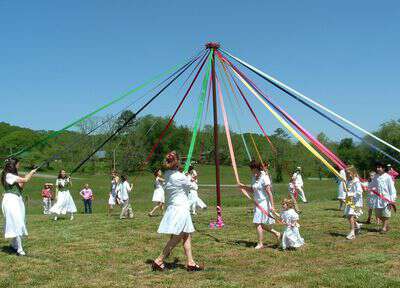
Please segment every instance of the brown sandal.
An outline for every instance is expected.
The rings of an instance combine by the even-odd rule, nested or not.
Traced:
[[[197,265],[189,266],[188,264],[187,269],[188,272],[192,272],[203,271],[204,269],[204,265],[198,266],[200,265],[195,264]]]
[[[154,261],[153,260],[152,266],[152,270],[155,271],[165,271],[165,267],[164,263],[160,265],[158,264]]]

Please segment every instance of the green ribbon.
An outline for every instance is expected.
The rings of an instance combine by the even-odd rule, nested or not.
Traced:
[[[193,153],[197,135],[198,134],[199,126],[203,112],[204,104],[206,96],[207,86],[209,81],[210,73],[210,68],[212,57],[214,52],[213,48],[211,52],[209,55],[209,59],[206,68],[205,73],[202,84],[202,88],[199,100],[196,118],[193,130],[192,137],[189,150],[185,164],[184,169],[184,174],[188,171]]]
[[[69,124],[63,128],[59,130],[55,131],[51,133],[46,137],[36,142],[30,146],[22,149],[19,151],[8,156],[9,157],[14,157],[19,155],[26,152],[39,145],[46,142],[51,139],[63,133],[68,129],[85,120],[93,116],[99,112],[103,110],[120,101],[130,95],[142,89],[148,85],[154,82],[160,78],[173,72],[179,68],[183,64],[181,63],[167,70],[166,71],[155,76],[139,86],[128,91],[123,94],[117,98],[88,114]]]

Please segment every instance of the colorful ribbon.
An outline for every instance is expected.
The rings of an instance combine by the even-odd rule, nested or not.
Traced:
[[[207,63],[206,70],[203,80],[202,85],[201,96],[200,94],[199,100],[196,118],[194,125],[191,141],[188,154],[187,155],[187,159],[184,168],[184,172],[186,173],[188,171],[191,161],[197,136],[199,128],[199,124],[201,120],[203,113],[204,104],[207,90],[207,84],[209,80],[210,76],[210,71],[212,56],[214,52],[213,48],[207,59],[209,59]]]

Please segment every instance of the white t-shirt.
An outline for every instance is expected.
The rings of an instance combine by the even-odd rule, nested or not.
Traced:
[[[259,176],[257,180],[255,177],[253,177],[252,182],[252,188],[254,193],[254,197],[257,202],[261,202],[265,200],[267,200],[266,192],[265,191],[266,187],[270,185],[269,178],[262,175]]]
[[[20,176],[11,173],[7,173],[6,175],[6,179],[5,179],[7,184],[12,185],[16,183],[18,181],[19,177]]]
[[[128,200],[129,198],[129,194],[128,194],[131,190],[131,188],[128,182],[129,181],[126,181],[118,185],[117,190],[118,195],[121,200],[124,201]]]

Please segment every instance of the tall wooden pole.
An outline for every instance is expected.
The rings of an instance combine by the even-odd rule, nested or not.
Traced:
[[[217,225],[219,229],[223,226],[222,213],[220,183],[220,169],[219,154],[218,123],[218,112],[216,92],[216,82],[215,59],[215,52],[212,56],[212,81],[213,103],[213,110],[214,132],[214,151],[215,167],[216,185],[217,207]],[[219,47],[213,47],[213,52]]]

